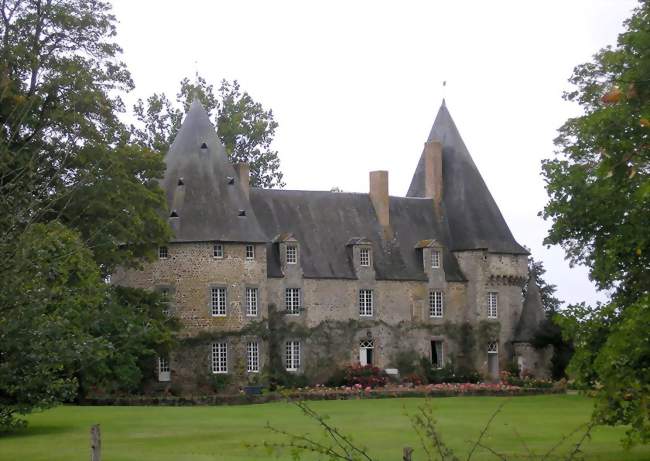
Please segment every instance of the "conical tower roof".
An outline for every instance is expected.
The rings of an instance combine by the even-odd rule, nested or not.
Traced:
[[[194,100],[171,147],[165,158],[166,170],[162,185],[165,191],[171,215],[170,219],[176,242],[204,241],[245,242],[266,242],[267,238],[261,229],[249,201],[229,160],[206,111],[198,100]]]
[[[443,149],[442,162],[444,218],[449,222],[453,250],[487,249],[491,252],[517,254],[529,254],[526,250],[516,242],[474,162],[443,100],[429,135],[428,141],[440,141]],[[421,155],[407,194],[408,197],[425,197],[425,184],[424,155]]]
[[[542,303],[540,292],[534,277],[531,273],[527,286],[526,295],[521,315],[515,331],[513,342],[524,342],[531,343],[540,324],[545,319],[545,314]]]

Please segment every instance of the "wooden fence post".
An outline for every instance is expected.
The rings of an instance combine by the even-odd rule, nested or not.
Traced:
[[[412,454],[414,450],[412,448],[408,447],[404,447],[403,452],[403,461],[412,461]]]
[[[101,436],[100,427],[98,424],[91,426],[90,432],[91,438],[91,461],[101,461]]]

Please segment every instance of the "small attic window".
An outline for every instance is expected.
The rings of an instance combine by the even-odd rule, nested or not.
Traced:
[[[246,210],[240,209],[238,213],[238,216],[241,217],[245,217],[246,215]]]
[[[227,183],[230,185],[232,185],[236,182],[235,181],[234,177],[229,176],[225,179],[227,179]]]
[[[179,186],[183,186],[184,184],[183,178],[182,177],[178,179],[177,185]]]
[[[170,217],[175,218],[179,217],[179,216],[176,210],[172,210],[171,215],[170,213]]]
[[[206,142],[203,142],[200,147],[202,149],[207,149],[207,145]]]

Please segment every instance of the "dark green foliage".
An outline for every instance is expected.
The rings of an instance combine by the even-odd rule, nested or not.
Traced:
[[[423,373],[424,378],[428,384],[453,383],[477,383],[482,381],[481,375],[476,371],[470,368],[464,367],[458,367],[451,363],[446,364],[443,368],[439,369],[433,368],[431,363],[427,358],[423,357],[420,362],[420,366]]]
[[[229,374],[211,374],[209,377],[209,383],[211,387],[214,392],[218,393],[222,392],[227,389],[230,384],[231,384],[232,378]]]
[[[409,349],[397,353],[393,361],[393,367],[398,369],[401,376],[405,376],[413,374],[419,372],[420,360],[420,356],[414,349]]]
[[[542,305],[548,317],[552,317],[556,313],[557,313],[563,303],[564,302],[555,296],[557,289],[556,285],[547,283],[544,277],[546,270],[542,261],[536,261],[533,257],[529,257],[528,261],[529,277],[534,277],[536,283],[539,289]],[[525,290],[526,286],[524,286],[524,296],[525,294]]]
[[[625,26],[616,46],[603,49],[594,56],[592,61],[576,67],[570,81],[576,86],[564,99],[580,104],[585,114],[568,120],[560,129],[556,144],[558,150],[556,158],[543,162],[543,170],[550,198],[542,215],[553,222],[546,243],[564,247],[570,262],[588,265],[591,279],[601,288],[613,290],[609,304],[590,308],[583,305],[571,306],[558,318],[567,337],[573,340],[576,350],[569,369],[579,385],[586,387],[598,384],[595,420],[609,424],[631,424],[627,443],[650,442],[650,393],[648,372],[650,349],[646,327],[650,318],[650,231],[650,75],[650,2],[643,0]]]
[[[232,163],[249,163],[251,176],[251,187],[284,187],[283,176],[280,170],[280,163],[277,151],[272,150],[271,145],[278,125],[274,118],[272,110],[266,110],[246,92],[242,92],[237,80],[230,82],[224,79],[215,96],[214,87],[201,77],[197,76],[194,84],[186,77],[181,82],[175,105],[163,94],[154,94],[145,101],[139,99],[133,110],[139,122],[139,127],[133,129],[140,144],[163,154],[169,149],[182,122],[183,116],[189,109],[191,102],[195,99],[200,100],[216,126],[218,134]]]

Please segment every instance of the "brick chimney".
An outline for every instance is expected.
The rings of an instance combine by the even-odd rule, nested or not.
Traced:
[[[238,163],[233,165],[238,176],[239,184],[245,195],[248,200],[250,193],[250,167],[248,163]]]
[[[390,227],[389,210],[388,171],[371,171],[369,175],[370,188],[369,189],[369,194],[379,222],[382,227],[386,228]]]
[[[442,200],[443,188],[442,165],[442,145],[439,141],[433,140],[425,143],[424,148],[425,172],[425,197],[433,199],[437,208],[440,207]]]

